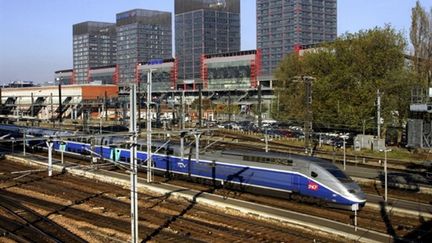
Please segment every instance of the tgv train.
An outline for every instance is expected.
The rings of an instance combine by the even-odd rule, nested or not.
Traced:
[[[198,162],[193,153],[188,152],[188,157],[182,159],[179,155],[179,147],[175,145],[165,145],[165,147],[159,148],[158,152],[153,154],[152,158],[154,170],[166,173],[171,173],[209,180],[216,181],[221,184],[235,185],[249,191],[264,192],[269,195],[273,193],[303,200],[318,202],[326,205],[346,208],[350,208],[354,205],[364,206],[366,202],[365,195],[355,182],[336,166],[329,161],[313,157],[279,153],[269,153],[254,151],[218,151],[201,154]],[[94,138],[92,143],[89,139],[69,139],[66,143],[54,142],[53,148],[57,151],[61,150],[76,154],[87,154],[91,151],[106,159],[120,163],[130,163],[130,152],[128,145],[124,143],[127,138],[123,137]],[[145,165],[147,157],[146,150],[146,141],[138,141],[138,149],[137,156],[138,164]],[[46,129],[40,129],[41,136],[47,133]],[[37,130],[33,129],[33,135],[37,137]],[[0,132],[2,132],[2,126],[0,126]]]

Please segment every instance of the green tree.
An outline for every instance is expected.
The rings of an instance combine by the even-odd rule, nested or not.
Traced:
[[[233,115],[234,114],[238,114],[240,113],[240,109],[238,105],[236,104],[233,104],[229,105],[224,105],[223,112],[225,114],[229,114]]]
[[[411,88],[415,83],[412,78],[413,74],[405,66],[404,52],[407,45],[403,35],[389,26],[362,31],[352,34],[345,34],[334,42],[325,44],[313,51],[307,52],[302,56],[291,54],[282,61],[275,73],[276,79],[280,80],[276,86],[275,92],[278,97],[279,105],[276,118],[280,119],[304,121],[305,102],[304,95],[304,84],[298,81],[298,77],[303,75],[312,76],[316,79],[313,84],[313,111],[314,121],[316,125],[340,128],[344,127],[361,129],[364,120],[368,120],[376,114],[375,100],[378,88],[384,95],[382,103],[384,120],[388,125],[393,124],[395,119],[399,126],[407,116],[407,109],[409,105]]]
[[[432,7],[429,13],[421,5],[419,1],[417,1],[415,7],[412,8],[411,20],[410,39],[414,49],[414,53],[413,54],[414,58],[413,60],[414,68],[423,84],[426,86],[432,86]]]

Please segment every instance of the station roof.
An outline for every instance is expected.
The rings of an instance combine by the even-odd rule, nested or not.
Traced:
[[[249,55],[255,55],[257,52],[257,50],[247,50],[243,51],[229,52],[223,53],[207,54],[203,57],[207,58],[224,57],[240,56]]]
[[[105,96],[105,93],[109,98],[118,96],[118,85],[107,85],[85,84],[75,84],[73,85],[62,85],[61,87],[63,96],[81,96],[85,100],[90,100],[99,98]],[[36,96],[49,96],[52,94],[56,96],[58,94],[59,86],[57,85],[49,85],[45,86],[34,86],[30,87],[8,88],[2,88],[2,97],[19,97],[30,96],[32,93]]]
[[[66,73],[72,73],[73,71],[73,69],[63,69],[65,70],[61,70],[55,71],[55,74]]]

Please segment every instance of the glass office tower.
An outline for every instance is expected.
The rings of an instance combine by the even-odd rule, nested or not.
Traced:
[[[87,22],[80,23],[73,25],[73,61],[74,77],[72,79],[76,83],[81,84],[89,82],[89,72],[90,68],[111,65],[116,63],[116,37],[115,24],[102,22],[87,21]]]
[[[200,65],[203,54],[226,53],[240,50],[240,0],[175,0],[175,22],[176,30],[175,37],[176,57],[178,60],[178,83],[187,83],[192,87],[196,87],[196,85],[202,85]]]
[[[262,75],[267,76],[270,80],[274,70],[277,68],[279,63],[286,54],[291,52],[303,45],[317,44],[321,42],[336,40],[337,34],[337,0],[256,0],[257,22],[257,48],[262,49]]]
[[[117,28],[117,62],[119,69],[119,86],[123,87],[127,86],[132,82],[136,82],[136,65],[141,62],[147,62],[153,59],[167,59],[172,58],[172,16],[170,12],[157,11],[140,9],[136,9],[116,14]]]

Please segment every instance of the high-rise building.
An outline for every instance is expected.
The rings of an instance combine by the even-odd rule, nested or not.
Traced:
[[[172,58],[172,16],[170,12],[166,12],[140,9],[136,9],[116,14],[117,36],[117,62],[119,70],[119,86],[124,87],[131,83],[136,81],[136,72],[138,63],[143,62],[147,62],[153,59],[167,59]]]
[[[264,79],[272,79],[273,72],[277,67],[279,63],[285,55],[293,51],[297,48],[303,45],[317,44],[322,42],[335,40],[337,35],[337,0],[256,0],[257,22],[257,48],[261,49],[262,53],[262,74]]]
[[[116,60],[116,39],[115,24],[102,22],[87,21],[73,25],[73,74],[75,82],[80,84],[89,82],[89,69],[95,67],[105,66],[114,64]]]
[[[200,80],[201,74],[200,66],[203,54],[210,54],[231,52],[240,50],[240,0],[175,0],[175,25],[176,29],[175,36],[176,57],[178,60],[178,84],[182,85],[186,83],[192,87],[196,85],[201,85],[202,81]]]

